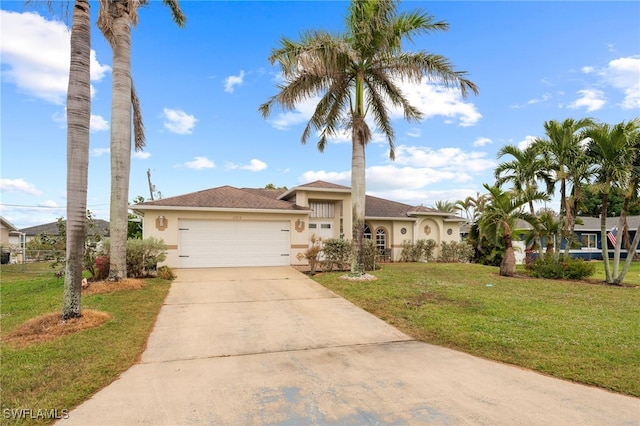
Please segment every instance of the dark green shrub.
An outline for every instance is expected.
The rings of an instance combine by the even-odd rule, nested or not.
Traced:
[[[538,258],[532,262],[528,268],[529,275],[539,278],[554,279],[564,279],[577,280],[589,277],[595,273],[595,264],[583,260],[578,258],[562,257],[557,261],[551,256],[544,256]]]
[[[350,269],[351,245],[350,240],[331,238],[323,241],[323,247],[322,251],[323,255],[323,269],[326,271],[331,271],[335,269],[340,271]]]

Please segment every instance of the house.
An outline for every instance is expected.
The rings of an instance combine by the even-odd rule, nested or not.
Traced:
[[[24,228],[19,231],[25,235],[25,242],[27,242],[39,235],[44,234],[51,236],[58,236],[59,232],[58,221],[50,223]],[[109,222],[101,219],[94,219],[95,227],[92,235],[100,235],[103,237],[109,237]]]
[[[568,253],[573,257],[580,258],[587,260],[602,260],[602,249],[601,226],[600,217],[579,217],[575,226],[575,245]],[[524,240],[525,233],[532,229],[531,225],[522,221],[518,221],[516,228],[517,232],[515,233],[513,243],[516,250],[516,259],[518,263],[524,263],[526,243]],[[640,216],[628,216],[627,221],[629,229],[629,238],[631,242],[634,238],[640,222]],[[609,235],[615,229],[616,238],[619,238],[621,234],[617,229],[619,222],[619,217],[607,217],[606,222],[607,235]],[[607,236],[606,240],[609,257],[613,257],[614,249],[613,240]],[[461,239],[465,239],[469,232],[470,224],[465,224],[460,227]],[[566,239],[561,241],[560,251],[564,252],[566,245]],[[627,253],[623,246],[621,249],[621,258],[626,258]],[[546,241],[542,241],[542,245],[546,246]],[[637,251],[640,256],[640,246]]]
[[[0,246],[7,246],[13,243],[12,237],[19,235],[19,230],[10,222],[6,219],[0,215]]]
[[[244,188],[223,186],[168,198],[140,203],[129,207],[143,218],[143,237],[161,238],[169,248],[165,265],[181,268],[255,266],[305,265],[307,261],[304,256],[313,234],[322,238],[351,238],[351,189],[347,187],[322,181],[315,181],[289,190]],[[439,246],[441,242],[459,241],[459,227],[465,220],[455,215],[420,206],[413,206],[367,195],[365,208],[366,212],[365,237],[372,239],[380,253],[385,251],[390,254],[390,260],[399,259],[403,241],[416,241],[420,239],[434,239]]]

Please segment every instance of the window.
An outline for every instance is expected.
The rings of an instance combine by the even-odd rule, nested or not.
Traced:
[[[335,214],[335,202],[310,202],[309,205],[313,211],[311,215],[312,218],[334,218]]]
[[[364,230],[364,238],[368,239],[372,239],[372,233],[370,227],[366,224],[365,223]]]
[[[582,236],[582,240],[584,244],[582,248],[589,249],[596,249],[597,247],[597,235],[595,234],[583,234]]]
[[[376,231],[376,248],[379,253],[383,253],[386,248],[386,230],[382,228],[381,228]]]

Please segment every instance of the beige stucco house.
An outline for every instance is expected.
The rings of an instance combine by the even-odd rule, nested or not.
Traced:
[[[173,197],[131,205],[131,210],[143,217],[143,236],[161,239],[168,245],[167,266],[180,268],[300,265],[306,264],[304,253],[310,245],[313,233],[322,238],[350,238],[352,222],[350,213],[351,199],[351,188],[322,181],[316,181],[287,190],[243,188],[224,186]],[[457,216],[421,206],[416,207],[367,195],[365,237],[373,239],[379,251],[390,253],[390,260],[398,260],[404,240],[434,239],[437,243],[459,241],[459,227],[465,220]]]

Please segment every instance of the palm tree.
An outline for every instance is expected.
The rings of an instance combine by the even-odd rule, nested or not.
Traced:
[[[403,81],[418,83],[426,76],[431,80],[439,81],[448,87],[457,86],[465,97],[469,89],[477,94],[477,86],[465,78],[466,72],[454,71],[448,59],[442,56],[423,52],[402,52],[401,41],[411,41],[414,35],[448,30],[448,23],[434,20],[431,15],[421,12],[397,13],[397,0],[352,0],[346,20],[346,34],[333,35],[323,31],[304,32],[299,42],[283,37],[280,47],[273,50],[269,58],[270,62],[279,64],[285,83],[278,86],[281,91],[259,107],[264,118],[268,117],[275,103],[287,110],[293,110],[298,103],[315,95],[322,96],[301,136],[302,143],[306,143],[313,128],[319,132],[318,148],[321,152],[326,148],[327,138],[336,136],[341,129],[351,130],[352,148],[351,182],[352,200],[352,231],[354,251],[351,273],[358,276],[364,274],[364,257],[363,242],[365,211],[365,147],[373,135],[366,119],[370,116],[378,129],[385,134],[390,147],[389,156],[394,159],[394,132],[390,121],[389,110],[391,106],[402,107],[406,120],[419,120],[423,114],[411,104],[398,85]]]
[[[523,210],[523,206],[527,205],[529,201],[544,200],[548,200],[549,196],[545,193],[539,192],[527,194],[518,193],[510,191],[503,191],[497,187],[484,184],[484,186],[489,192],[489,200],[479,221],[480,229],[483,235],[487,237],[491,241],[497,242],[503,240],[505,248],[505,253],[500,266],[500,276],[511,276],[515,275],[515,255],[512,242],[512,236],[517,220],[521,220],[531,224],[535,229],[537,226],[537,220],[535,216]]]
[[[588,118],[577,120],[569,118],[560,123],[554,120],[548,121],[544,123],[546,139],[538,139],[534,144],[543,154],[547,165],[548,171],[553,174],[554,180],[560,183],[560,221],[562,225],[561,234],[557,238],[557,247],[561,237],[567,238],[570,230],[573,214],[567,193],[567,185],[570,181],[569,167],[576,159],[580,151],[581,131],[594,123],[592,119]]]
[[[70,40],[71,50],[70,67],[67,97],[67,195],[66,256],[62,319],[76,318],[81,316],[81,289],[84,247],[86,232],[87,177],[88,173],[91,100],[90,89],[90,6],[88,0],[75,0],[73,12]]]
[[[512,160],[499,164],[494,173],[496,178],[496,186],[500,187],[506,183],[511,183],[514,190],[519,193],[530,194],[538,192],[538,181],[542,181],[545,185],[547,193],[552,194],[554,189],[553,180],[545,168],[545,163],[539,151],[539,147],[535,145],[531,145],[522,150],[516,146],[512,145],[506,145],[499,150],[497,154],[497,159],[507,155],[513,156]],[[535,211],[533,201],[529,200],[529,209],[531,214],[535,216]],[[534,234],[534,237],[537,247],[541,249],[541,242],[539,237]]]
[[[435,202],[434,208],[439,211],[441,212],[450,213],[455,213],[455,212],[460,210],[458,206],[454,203],[448,200],[442,201],[444,200],[439,200]]]
[[[589,144],[588,153],[593,159],[596,166],[596,181],[595,186],[602,195],[601,220],[601,230],[602,252],[605,269],[605,279],[607,283],[621,285],[624,274],[618,274],[619,269],[620,253],[622,238],[617,238],[614,250],[613,271],[611,269],[608,253],[606,223],[609,193],[614,186],[621,187],[624,191],[627,185],[633,184],[635,174],[634,166],[638,153],[637,133],[640,126],[640,120],[632,120],[627,123],[623,122],[612,126],[606,123],[595,125],[585,131],[585,136],[589,138]],[[624,217],[622,213],[618,229],[623,229],[624,223]],[[630,248],[635,252],[637,246]]]
[[[129,181],[131,150],[131,127],[133,121],[136,151],[143,148],[145,141],[138,99],[133,87],[131,75],[131,26],[138,24],[137,11],[139,7],[147,4],[150,0],[100,0],[100,10],[98,20],[98,25],[113,50],[112,77],[111,144],[110,142],[111,169],[110,232],[111,238],[110,267],[109,280],[118,280],[126,277],[126,253]],[[163,4],[170,8],[174,22],[182,28],[186,20],[181,10],[177,0],[163,0]]]

